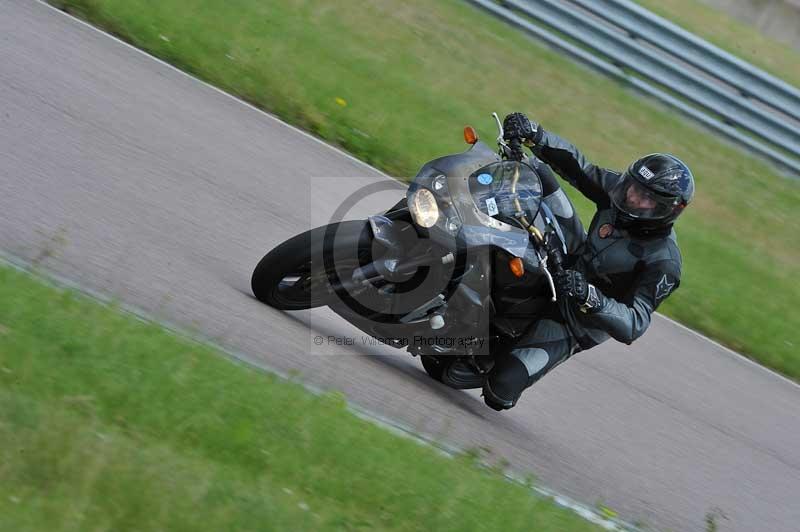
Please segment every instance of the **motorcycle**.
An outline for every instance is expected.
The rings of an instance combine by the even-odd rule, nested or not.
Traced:
[[[263,257],[253,272],[251,286],[257,300],[280,310],[298,310],[327,306],[375,340],[419,356],[427,375],[454,388],[476,387],[475,378],[490,371],[497,356],[509,349],[557,300],[552,276],[561,271],[567,248],[564,235],[549,207],[542,199],[542,183],[533,163],[522,153],[523,139],[516,133],[505,131],[496,113],[492,113],[499,131],[496,151],[480,140],[472,127],[464,128],[464,137],[470,147],[463,153],[441,157],[426,163],[410,183],[405,198],[386,211],[363,220],[336,222],[307,231],[278,245]]]

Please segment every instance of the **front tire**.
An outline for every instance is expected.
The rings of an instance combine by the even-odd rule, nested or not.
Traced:
[[[329,289],[328,276],[329,272],[325,272],[323,256],[327,253],[333,253],[334,248],[350,253],[350,265],[353,269],[358,266],[359,254],[370,251],[371,231],[366,221],[348,221],[317,228],[295,236],[279,245],[262,258],[254,270],[251,280],[251,287],[254,295],[261,302],[280,310],[300,310],[324,306],[336,299],[336,294]],[[337,257],[337,268],[342,262]]]

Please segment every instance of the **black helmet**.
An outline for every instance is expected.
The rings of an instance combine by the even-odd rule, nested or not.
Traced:
[[[687,165],[673,155],[657,153],[645,156],[632,163],[622,175],[618,183],[612,187],[609,195],[616,212],[615,225],[642,234],[647,234],[661,232],[669,228],[692,199],[694,192],[694,178]]]

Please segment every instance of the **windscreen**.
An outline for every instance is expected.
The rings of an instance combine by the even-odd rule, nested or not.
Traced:
[[[501,220],[512,219],[516,218],[516,213],[521,210],[530,222],[538,215],[542,192],[541,180],[531,166],[524,162],[508,161],[500,161],[484,167],[469,176],[469,189],[477,208],[487,215]]]

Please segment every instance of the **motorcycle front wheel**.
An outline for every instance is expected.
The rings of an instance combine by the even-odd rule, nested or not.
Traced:
[[[262,258],[254,270],[251,280],[251,287],[254,295],[261,302],[280,310],[301,310],[324,306],[336,299],[336,294],[329,289],[329,271],[326,271],[324,258],[326,253],[333,253],[333,248],[348,250],[351,256],[344,260],[336,258],[336,269],[340,272],[344,269],[356,269],[359,264],[359,253],[370,253],[371,231],[367,222],[363,221],[348,221],[317,228],[295,236],[279,245]]]

